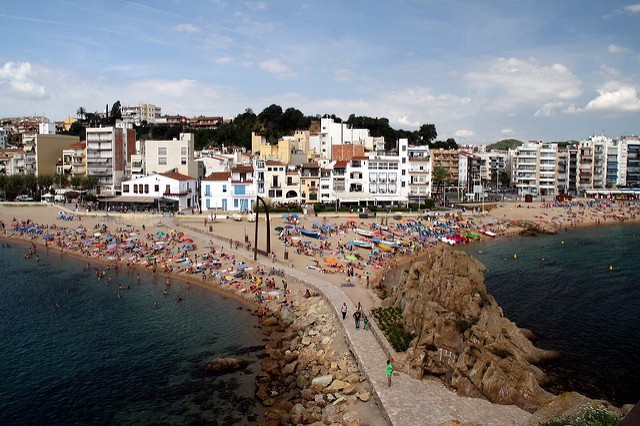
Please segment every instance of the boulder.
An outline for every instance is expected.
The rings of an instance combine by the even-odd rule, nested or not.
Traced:
[[[248,363],[247,361],[235,358],[217,358],[210,361],[205,367],[207,371],[215,373],[220,373],[222,374],[234,371],[245,367]]]
[[[314,378],[311,383],[311,387],[318,392],[325,388],[326,387],[330,385],[333,380],[333,376],[331,375],[325,375]]]

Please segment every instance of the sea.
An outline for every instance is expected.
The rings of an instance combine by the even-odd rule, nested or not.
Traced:
[[[142,273],[138,283],[135,271],[109,270],[104,278],[98,281],[95,273],[96,263],[87,268],[87,261],[38,248],[38,257],[25,258],[29,246],[11,243],[10,247],[0,246],[0,424],[255,424],[260,410],[255,396],[255,379],[264,349],[265,339],[249,309],[236,300],[192,284],[173,282],[168,286],[168,295],[164,295],[165,278]],[[207,373],[204,368],[210,359],[231,356],[250,361],[247,367],[230,374],[218,375]],[[113,282],[107,282],[107,276],[113,277]]]
[[[553,235],[490,240],[467,246],[465,250],[486,265],[485,280],[488,291],[502,308],[506,316],[520,327],[531,329],[536,335],[535,346],[560,352],[561,358],[541,366],[551,379],[547,389],[553,392],[577,391],[591,398],[607,400],[617,405],[638,403],[640,395],[640,224],[623,224],[565,230]]]

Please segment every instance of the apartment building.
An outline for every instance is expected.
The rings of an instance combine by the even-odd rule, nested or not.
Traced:
[[[140,103],[141,104],[130,106],[123,106],[121,109],[122,119],[124,122],[134,124],[139,126],[144,122],[152,124],[156,124],[161,116],[161,108],[152,104]]]
[[[172,140],[148,140],[143,142],[142,149],[142,165],[144,169],[144,174],[174,172],[194,178],[198,178],[198,165],[195,161],[194,154],[194,133],[180,133],[179,137]],[[139,165],[136,161],[135,166]],[[134,170],[132,167],[132,175]]]
[[[82,141],[72,144],[62,152],[62,160],[56,173],[72,176],[72,175],[79,176],[84,176],[86,173],[86,141]]]
[[[366,151],[373,151],[376,147],[376,142],[375,138],[371,137],[368,129],[355,129],[345,123],[336,123],[334,119],[330,118],[321,118],[320,131],[315,135],[310,135],[309,142],[309,149],[320,155],[322,159],[330,161],[333,160],[332,155],[333,153],[332,146],[337,145],[347,144],[363,146]]]
[[[408,167],[407,173],[408,193],[409,200],[420,202],[431,197],[432,188],[430,151],[428,146],[424,145],[420,146],[415,146],[407,145],[407,156],[406,156]]]
[[[97,193],[103,195],[116,195],[121,189],[120,182],[123,180],[132,155],[136,153],[136,135],[131,126],[124,123],[119,123],[114,126],[94,128],[86,128],[86,174],[97,178]]]
[[[26,156],[24,150],[16,148],[8,148],[6,149],[0,149],[0,174],[7,175],[24,175],[26,167]]]

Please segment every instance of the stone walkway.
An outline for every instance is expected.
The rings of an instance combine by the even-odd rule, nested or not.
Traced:
[[[345,335],[362,372],[366,375],[377,398],[392,425],[401,426],[417,426],[436,425],[457,419],[460,423],[471,422],[488,426],[526,425],[532,415],[516,406],[493,404],[485,400],[476,398],[461,397],[436,380],[417,380],[401,372],[394,372],[392,386],[388,387],[386,375],[386,361],[393,352],[375,323],[372,315],[368,315],[371,327],[370,331],[355,328],[353,320],[349,314],[344,322]],[[352,313],[354,304],[340,288],[305,270],[296,270],[278,259],[276,267],[283,269],[288,276],[318,291],[332,307],[337,317],[341,318],[340,308],[345,301]],[[220,241],[217,237],[207,234],[203,235],[201,230],[180,224],[175,221],[170,225],[164,220],[167,226],[185,231],[202,239],[197,244],[207,245],[209,238]],[[274,265],[271,259],[258,255],[258,262],[268,270]],[[252,254],[244,250],[233,250],[240,256],[253,258]],[[229,251],[227,241],[225,239],[225,250]]]

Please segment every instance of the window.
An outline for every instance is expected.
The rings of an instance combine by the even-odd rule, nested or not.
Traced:
[[[129,193],[129,186],[130,185],[126,184],[124,185],[123,185],[122,189],[123,193]]]
[[[146,194],[150,193],[149,192],[149,185],[147,184],[144,185],[145,193]]]
[[[225,183],[222,187],[222,192],[225,193],[227,192],[227,186]]]
[[[167,157],[158,157],[158,164],[161,165],[167,165]]]
[[[159,185],[157,184],[155,184],[154,188],[154,192],[157,192],[155,193],[159,192]]]
[[[165,194],[169,194],[171,193],[171,189],[169,184],[167,184],[165,190]]]
[[[185,165],[187,164],[187,160],[186,157],[182,157],[181,160],[181,165]]]
[[[181,147],[181,154],[182,156],[186,156],[187,154],[187,147]]]
[[[166,156],[167,154],[167,148],[165,147],[158,147],[158,156]]]
[[[136,184],[133,185],[133,190],[134,194],[137,194],[138,192],[138,185]]]
[[[205,196],[210,196],[211,194],[210,189],[210,185],[206,184],[208,185],[205,185]]]

